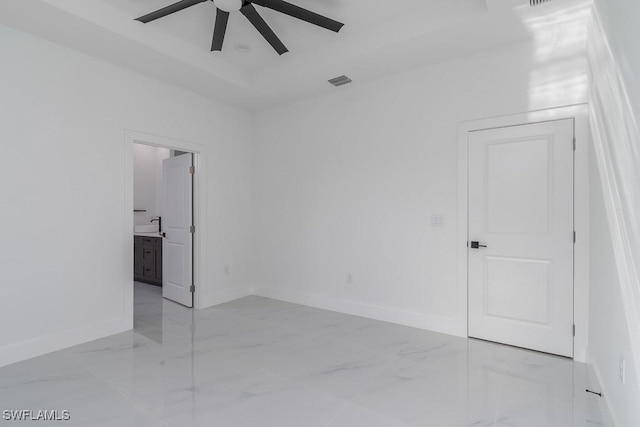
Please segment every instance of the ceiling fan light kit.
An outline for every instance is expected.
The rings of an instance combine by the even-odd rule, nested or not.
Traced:
[[[253,5],[254,4],[274,10],[312,24],[338,33],[344,24],[282,0],[182,0],[175,3],[135,19],[144,24],[180,11],[206,1],[212,1],[216,7],[216,17],[211,51],[221,51],[223,46],[230,12],[241,12],[273,48],[281,55],[289,51],[286,47],[260,15]]]

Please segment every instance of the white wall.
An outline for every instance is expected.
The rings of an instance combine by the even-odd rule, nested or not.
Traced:
[[[640,27],[637,22],[640,15],[640,2],[632,0],[594,0],[600,22],[604,29],[609,40],[611,49],[615,57],[621,76],[624,81],[626,90],[630,96],[636,117],[640,117],[640,78],[638,78],[638,70],[640,70],[640,49],[636,46],[640,36]]]
[[[170,149],[142,144],[133,144],[134,178],[134,208],[137,210],[144,210],[147,212],[138,212],[134,213],[134,225],[140,225],[150,224],[151,219],[160,215],[161,209],[162,169],[162,161],[170,157]]]
[[[640,113],[640,52],[636,46],[640,31],[637,23],[640,18],[640,3],[601,0],[596,2],[597,14],[591,26],[588,53],[591,82],[590,104],[594,146],[591,185],[594,198],[592,207],[591,290],[592,297],[590,311],[591,322],[589,355],[604,391],[606,401],[616,425],[623,427],[640,425],[640,377],[638,372],[640,365],[640,283],[637,276],[640,271],[640,232],[638,220],[640,216],[640,140],[637,118]],[[620,380],[620,363],[624,358],[627,368],[626,385]]]
[[[631,338],[617,267],[602,186],[595,153],[593,153],[592,175],[591,204],[590,218],[591,222],[591,251],[590,336],[589,359],[598,375],[598,381],[603,388],[605,399],[609,406],[602,409],[609,412],[616,426],[622,427],[640,426],[640,411],[637,406],[640,399],[637,367],[634,362]],[[620,377],[620,364],[622,359],[626,360],[626,384],[622,384]]]
[[[190,93],[10,29],[0,26],[0,55],[3,65],[0,70],[0,139],[3,145],[0,161],[0,217],[4,225],[0,247],[0,365],[131,328],[132,320],[124,303],[131,294],[131,259],[124,256],[132,241],[126,238],[125,224],[133,213],[125,212],[125,130],[134,130],[206,145],[208,174],[206,218],[208,234],[207,283],[201,284],[201,300],[205,306],[218,302],[223,295],[248,293],[250,271],[251,153],[249,115]],[[231,264],[232,277],[223,275],[225,264]]]
[[[561,24],[551,20],[535,34],[531,43],[506,47],[399,75],[362,86],[357,83],[326,96],[263,112],[256,116],[254,187],[255,274],[258,294],[451,333],[467,330],[458,314],[461,303],[456,284],[457,150],[457,125],[463,121],[586,102],[585,30],[583,21],[572,23],[566,16]],[[431,228],[431,215],[444,215],[444,227]],[[353,284],[346,283],[346,275],[351,273]]]

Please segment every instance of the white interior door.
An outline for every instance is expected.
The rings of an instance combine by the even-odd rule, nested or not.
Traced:
[[[193,251],[191,226],[193,225],[193,181],[190,169],[193,163],[193,154],[186,154],[163,160],[163,199],[162,226],[164,234],[163,245],[163,296],[188,307],[193,307],[193,295],[191,288],[193,281]]]
[[[574,122],[569,119],[473,132],[469,134],[469,248],[468,256],[469,318],[469,336],[569,357],[573,357],[573,184]]]

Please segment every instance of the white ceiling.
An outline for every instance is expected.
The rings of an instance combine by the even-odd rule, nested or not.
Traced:
[[[289,0],[297,5],[345,23],[346,27],[339,35],[269,9],[257,6],[258,11],[290,50],[287,56],[298,57],[302,53],[312,52],[356,33],[373,32],[390,20],[402,25],[401,18],[409,12],[422,14],[424,28],[432,28],[459,19],[461,14],[482,13],[487,10],[483,0],[403,0],[391,2],[387,0]],[[256,73],[267,67],[277,66],[281,59],[241,13],[231,13],[223,52],[210,53],[249,72]],[[205,2],[145,25],[206,53],[210,48],[216,12],[214,2]],[[97,4],[101,8],[112,7],[125,18],[131,19],[158,9],[177,0],[79,0],[85,3],[91,3],[95,12]],[[239,43],[251,46],[251,53],[240,53],[232,47]],[[390,3],[397,7],[388,8]],[[137,28],[142,24],[133,23]]]
[[[72,48],[217,99],[252,110],[280,104],[306,96],[337,90],[327,83],[328,79],[344,74],[349,75],[357,84],[483,49],[531,38],[531,30],[523,23],[528,18],[576,0],[556,0],[546,5],[530,8],[527,0],[288,0],[297,5],[345,23],[345,27],[337,34],[262,7],[255,7],[291,51],[280,57],[240,13],[231,13],[223,52],[210,52],[216,7],[212,2],[205,2],[146,25],[134,19],[178,0],[1,0],[0,5],[0,22]],[[250,51],[244,54],[233,47],[237,44],[250,45]]]

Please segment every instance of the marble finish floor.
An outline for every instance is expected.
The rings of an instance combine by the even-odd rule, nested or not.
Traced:
[[[161,298],[161,288],[136,283],[135,296],[135,330],[85,344],[9,366],[0,369],[0,409],[70,410],[71,421],[57,424],[84,426],[188,427],[193,426],[292,426],[363,427],[412,426],[447,427],[602,427],[595,396],[584,393],[587,385],[586,366],[571,360],[474,340],[470,340],[258,297],[247,297],[203,311],[187,309]],[[0,421],[0,425],[24,425],[30,422]]]

